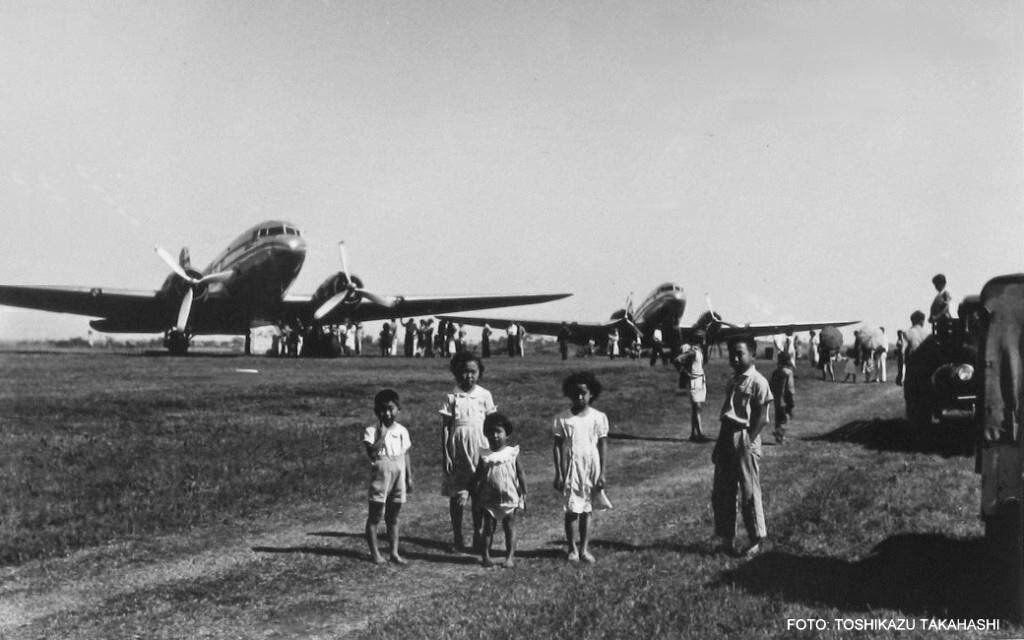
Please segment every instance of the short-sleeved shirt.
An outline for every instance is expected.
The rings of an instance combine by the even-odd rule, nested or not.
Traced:
[[[493,413],[497,410],[490,392],[479,385],[475,385],[470,391],[464,391],[460,388],[456,387],[452,393],[447,394],[443,403],[439,410],[439,414],[452,419],[452,427],[475,426],[481,429],[481,435],[483,422],[486,415]]]
[[[726,391],[726,398],[721,411],[721,418],[749,428],[751,402],[755,401],[764,408],[774,399],[768,382],[763,375],[758,372],[752,364],[748,369],[730,379]]]
[[[372,445],[377,439],[378,429],[384,429],[384,447],[380,455],[387,457],[397,457],[402,456],[410,450],[411,446],[411,440],[407,429],[402,425],[396,422],[389,427],[384,427],[379,424],[367,426],[364,432],[363,442]]]

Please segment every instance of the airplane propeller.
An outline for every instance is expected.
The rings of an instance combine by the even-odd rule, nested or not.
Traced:
[[[722,322],[722,318],[719,314],[714,311],[711,301],[710,294],[706,292],[705,295],[705,299],[706,305],[711,316],[713,320],[720,323]]]
[[[206,284],[225,280],[233,275],[233,271],[229,270],[212,273],[198,278],[189,273],[180,262],[175,260],[171,253],[160,247],[155,247],[155,252],[171,269],[175,273],[189,284],[180,306],[175,329],[184,332],[187,326],[195,294],[195,289]]]
[[[393,308],[401,299],[394,296],[380,296],[357,285],[353,278],[349,274],[347,252],[343,241],[338,243],[342,271],[348,284],[344,289],[336,293],[318,307],[313,316],[315,320],[320,321],[345,300],[354,295],[360,299],[366,299],[385,308]]]
[[[637,335],[641,335],[641,331],[634,321],[633,315],[634,311],[633,306],[633,292],[631,291],[628,295],[625,304],[624,320],[633,330]]]

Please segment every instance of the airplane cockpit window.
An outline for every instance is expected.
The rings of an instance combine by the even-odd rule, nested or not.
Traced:
[[[284,226],[271,227],[261,228],[254,232],[253,238],[256,239],[279,235],[288,235],[301,236],[300,231],[296,228]]]

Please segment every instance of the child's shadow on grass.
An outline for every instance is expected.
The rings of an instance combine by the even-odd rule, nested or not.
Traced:
[[[607,437],[610,440],[631,440],[655,442],[677,442],[679,443],[688,442],[686,438],[638,435],[623,433],[610,432]]]
[[[960,422],[948,422],[917,428],[903,418],[891,418],[889,419],[855,420],[821,436],[805,438],[809,441],[850,442],[860,444],[871,450],[924,453],[935,453],[945,457],[967,457],[973,455],[975,432],[971,425]]]
[[[925,614],[943,618],[988,619],[1001,617],[996,574],[986,568],[1008,565],[993,560],[984,539],[955,540],[936,534],[900,534],[887,539],[875,547],[871,555],[859,561],[848,561],[826,557],[804,556],[775,551],[765,553],[724,574],[723,582],[757,593],[779,596],[788,601],[821,604],[846,610],[869,611],[880,609],[892,609],[911,614]]]
[[[410,560],[446,564],[469,565],[479,564],[480,558],[475,554],[455,554],[448,551],[449,545],[437,540],[418,537],[401,537],[402,555]],[[345,548],[303,545],[288,547],[278,547],[262,546],[252,547],[253,552],[264,553],[303,553],[317,555],[353,558],[363,560],[368,559],[368,550],[362,549],[357,551]],[[554,558],[563,554],[558,549],[516,550],[516,556],[520,558]],[[333,538],[355,538],[362,542],[364,537],[363,533],[328,531],[309,532],[310,536]],[[492,547],[494,555],[499,556],[504,552],[503,542],[498,543],[496,537],[496,544]],[[380,538],[381,544],[386,545],[386,537],[382,531]],[[381,551],[387,551],[384,546]]]
[[[705,541],[685,544],[667,539],[644,544],[637,544],[621,541],[601,539],[591,539],[590,546],[594,548],[616,552],[642,552],[646,551],[667,552],[683,555],[693,554],[700,555],[715,555],[716,553],[713,543]]]

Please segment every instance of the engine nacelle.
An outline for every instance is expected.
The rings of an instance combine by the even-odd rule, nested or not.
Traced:
[[[714,311],[705,311],[699,318],[695,324],[695,328],[702,329],[707,332],[710,333],[717,329],[723,325],[722,317]]]
[[[328,300],[339,293],[348,290],[353,285],[358,288],[362,288],[363,284],[360,278],[354,274],[350,276],[343,272],[337,272],[323,281],[323,282],[316,290],[312,298],[312,308],[317,309]],[[351,305],[358,303],[361,299],[358,293],[352,291],[340,304]]]

